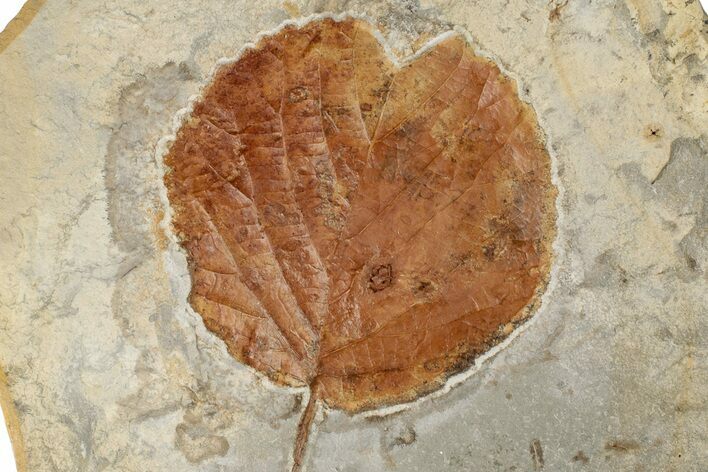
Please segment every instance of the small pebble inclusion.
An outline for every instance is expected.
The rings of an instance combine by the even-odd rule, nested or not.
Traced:
[[[211,331],[223,339],[232,355],[284,385],[309,385],[328,405],[354,411],[412,399],[434,389],[512,331],[513,326],[528,315],[547,279],[554,226],[555,191],[550,178],[550,163],[533,110],[519,99],[514,82],[503,75],[493,61],[477,56],[462,35],[447,35],[400,68],[388,57],[369,23],[354,19],[322,19],[300,26],[287,26],[218,71],[180,130],[164,161],[170,170],[165,177],[176,233],[188,255],[192,284],[190,303]]]

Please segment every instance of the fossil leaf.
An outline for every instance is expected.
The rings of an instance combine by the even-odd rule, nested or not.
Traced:
[[[525,318],[548,274],[554,214],[549,158],[540,137],[534,112],[518,98],[515,85],[490,60],[476,56],[463,36],[448,35],[399,68],[390,60],[369,24],[357,19],[323,19],[301,26],[289,26],[262,40],[235,62],[221,67],[182,126],[164,161],[170,170],[164,179],[174,211],[173,225],[189,258],[192,283],[190,302],[208,328],[223,339],[232,355],[282,384],[312,387],[313,396],[333,407],[354,411],[409,400],[440,386],[444,380],[511,332],[514,324]]]

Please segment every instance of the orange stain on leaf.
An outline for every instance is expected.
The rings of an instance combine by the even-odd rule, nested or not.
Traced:
[[[191,303],[209,329],[223,339],[232,355],[284,385],[312,387],[312,398],[351,412],[409,400],[440,387],[448,376],[470,365],[473,359],[511,333],[510,325],[526,317],[548,275],[555,216],[549,157],[544,147],[533,111],[517,97],[516,87],[489,59],[478,57],[462,35],[450,35],[399,68],[390,60],[368,23],[353,19],[338,21],[324,18],[301,27],[287,26],[218,71],[164,159],[171,171],[164,177],[174,212],[173,225],[188,255],[192,280]],[[299,442],[303,448],[314,410],[309,406]]]

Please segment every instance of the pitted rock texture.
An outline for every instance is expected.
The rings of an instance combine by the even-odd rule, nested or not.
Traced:
[[[188,254],[193,285],[189,300],[208,328],[223,338],[233,356],[287,385],[310,385],[329,405],[354,410],[409,399],[432,389],[512,331],[510,325],[523,319],[547,275],[553,229],[553,187],[550,181],[550,163],[532,110],[519,99],[515,86],[490,60],[476,56],[463,36],[456,34],[445,37],[399,68],[390,59],[368,23],[352,19],[337,21],[325,18],[300,27],[290,26],[263,40],[232,64],[222,66],[180,130],[164,162],[169,169],[165,180],[174,210],[173,225]]]

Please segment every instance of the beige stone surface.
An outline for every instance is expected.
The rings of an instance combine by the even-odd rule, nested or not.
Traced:
[[[286,20],[321,13],[362,14],[379,26],[394,55],[405,57],[439,34],[457,27],[469,34],[479,51],[495,59],[513,77],[540,119],[554,163],[559,219],[552,279],[539,311],[509,344],[444,390],[398,409],[351,417],[338,411],[320,411],[305,464],[308,471],[411,470],[595,470],[700,471],[708,469],[706,227],[707,19],[696,0],[565,1],[373,0],[251,1],[38,0],[0,38],[0,364],[5,374],[0,399],[7,412],[22,471],[180,471],[289,470],[296,425],[309,393],[277,387],[231,358],[185,302],[190,284],[184,257],[160,226],[165,210],[157,145],[172,129],[174,116],[207,81],[215,64]]]

